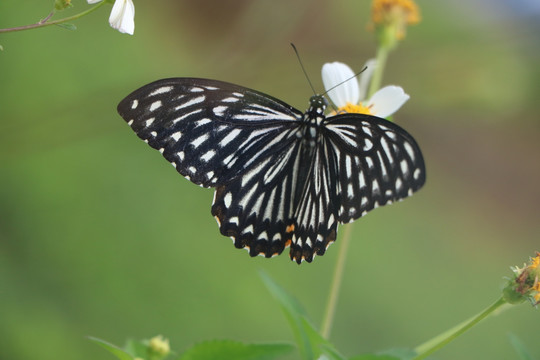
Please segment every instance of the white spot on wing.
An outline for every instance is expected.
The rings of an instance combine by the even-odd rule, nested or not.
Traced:
[[[253,226],[251,225],[247,226],[242,232],[242,234],[253,233]]]
[[[403,174],[407,174],[409,172],[409,168],[406,160],[402,160],[400,163],[401,170]]]
[[[233,129],[229,134],[222,139],[219,144],[220,147],[224,147],[227,145],[239,135],[241,131],[240,129]]]
[[[136,109],[138,105],[138,100],[133,100],[131,105],[131,109]]]
[[[203,95],[196,97],[175,107],[175,110],[179,110],[183,108],[191,106],[202,102],[205,100],[205,96]]]
[[[192,145],[196,148],[198,147],[209,138],[209,134],[203,134],[191,142]]]
[[[373,149],[373,142],[369,139],[365,138],[364,140],[364,144],[363,149],[365,151],[369,151],[372,147]]]
[[[207,162],[217,153],[213,150],[210,150],[204,154],[201,158],[203,161]]]
[[[162,106],[162,102],[159,100],[154,102],[150,105],[149,111],[154,111],[160,107]]]
[[[217,106],[213,108],[213,111],[216,116],[222,116],[223,114],[228,108],[227,106]]]
[[[416,160],[415,159],[415,156],[414,151],[411,145],[407,142],[405,142],[404,145],[405,149],[407,152],[412,161]]]
[[[196,127],[204,125],[211,122],[211,121],[212,120],[206,118],[196,121]]]
[[[366,156],[365,159],[367,163],[367,164],[370,169],[374,167],[374,164],[372,159],[370,158],[372,157]]]
[[[354,197],[354,192],[352,183],[349,183],[347,187],[347,195],[349,199],[353,199]]]
[[[146,124],[147,128],[149,126],[154,122],[155,118],[151,118],[147,120],[146,119]]]
[[[175,141],[177,141],[181,138],[182,134],[180,131],[178,131],[174,133],[171,136]]]
[[[229,208],[232,202],[232,196],[231,192],[229,192],[225,195],[224,200],[224,204],[226,208]]]
[[[169,92],[173,89],[173,86],[165,86],[156,89],[149,94],[149,96],[153,96]]]

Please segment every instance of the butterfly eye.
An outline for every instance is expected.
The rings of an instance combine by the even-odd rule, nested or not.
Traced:
[[[329,102],[322,96],[314,96],[309,100],[312,110],[304,114],[274,97],[236,85],[214,80],[187,78],[158,80],[135,91],[119,103],[118,111],[135,133],[152,147],[158,150],[186,179],[201,186],[216,188],[211,210],[223,235],[233,238],[235,247],[248,249],[250,255],[276,256],[289,246],[291,259],[299,263],[305,260],[311,262],[315,255],[323,255],[329,244],[336,240],[338,224],[351,222],[375,208],[408,197],[425,183],[425,168],[420,149],[412,137],[400,127],[383,119],[363,114],[345,114],[324,118],[323,111]]]

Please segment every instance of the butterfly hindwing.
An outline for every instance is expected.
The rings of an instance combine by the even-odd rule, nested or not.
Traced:
[[[295,206],[294,191],[298,185],[298,169],[301,162],[299,147],[302,143],[286,141],[291,145],[283,150],[279,156],[268,156],[260,160],[258,165],[235,181],[217,188],[212,209],[212,213],[216,218],[220,226],[221,234],[232,237],[237,248],[247,247],[251,256],[260,255],[271,257],[281,253],[285,247],[290,245],[294,230],[294,212]],[[298,139],[293,131],[289,132],[287,138]]]
[[[220,81],[191,78],[171,78],[157,81],[138,89],[123,100],[118,106],[118,111],[140,138],[162,153],[164,157],[174,165],[178,172],[196,184],[208,187],[215,187],[228,182],[244,173],[257,164],[265,153],[279,153],[285,142],[272,141],[288,129],[295,128],[302,115],[299,111],[272,97],[246,88]]]
[[[314,150],[308,153],[302,167],[299,171],[306,174],[303,187],[296,197],[296,209],[294,217],[294,235],[292,239],[290,257],[298,263],[304,260],[311,262],[315,255],[323,255],[330,244],[337,239],[338,212],[340,201],[337,191],[338,187],[338,169],[337,158],[327,139],[321,133]]]
[[[369,211],[379,206],[385,205],[404,198],[421,188],[425,181],[425,168],[422,154],[415,140],[403,129],[390,121],[372,116],[359,114],[345,114],[329,118],[325,127],[330,142],[338,158],[339,177],[339,190],[341,201],[341,207],[339,213],[339,222],[347,223],[364,215]]]

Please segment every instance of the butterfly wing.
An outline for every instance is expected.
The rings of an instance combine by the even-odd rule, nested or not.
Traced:
[[[315,255],[323,255],[331,242],[335,241],[337,235],[338,215],[340,200],[338,194],[338,166],[337,157],[333,148],[323,132],[319,136],[315,147],[305,151],[303,166],[300,170],[300,174],[304,174],[303,186],[298,188],[296,197],[297,203],[294,216],[294,233],[292,239],[290,254],[291,259],[300,264],[304,260],[310,263]]]
[[[205,187],[215,187],[228,183],[258,164],[262,159],[274,154],[279,154],[284,147],[288,146],[287,141],[279,142],[273,140],[288,130],[294,130],[298,126],[302,113],[277,99],[253,90],[221,81],[192,78],[173,78],[155,81],[129,94],[118,106],[118,111],[139,137],[145,141],[152,147],[160,151],[165,158],[174,165],[177,171],[191,181]]]
[[[338,220],[342,223],[347,223],[364,215],[369,211],[377,207],[405,198],[422,187],[425,182],[426,171],[421,151],[416,142],[405,130],[390,121],[372,116],[359,114],[346,114],[327,118],[325,126],[326,135],[336,156],[338,169],[338,185],[337,190],[340,201],[340,208],[338,214]]]
[[[281,141],[291,144],[278,155],[269,154],[260,160],[256,167],[242,175],[238,180],[217,188],[212,208],[212,212],[220,225],[221,234],[232,237],[237,248],[247,248],[251,256],[262,255],[270,257],[280,254],[284,248],[290,245],[294,230],[295,190],[302,181],[299,177],[299,168],[302,161],[301,143],[296,136],[297,129],[284,132],[276,141]]]

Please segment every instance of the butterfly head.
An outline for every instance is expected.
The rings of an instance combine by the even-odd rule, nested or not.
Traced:
[[[329,104],[327,99],[322,95],[315,95],[310,98],[310,110],[315,111],[315,112],[320,114],[324,113],[324,111]]]

